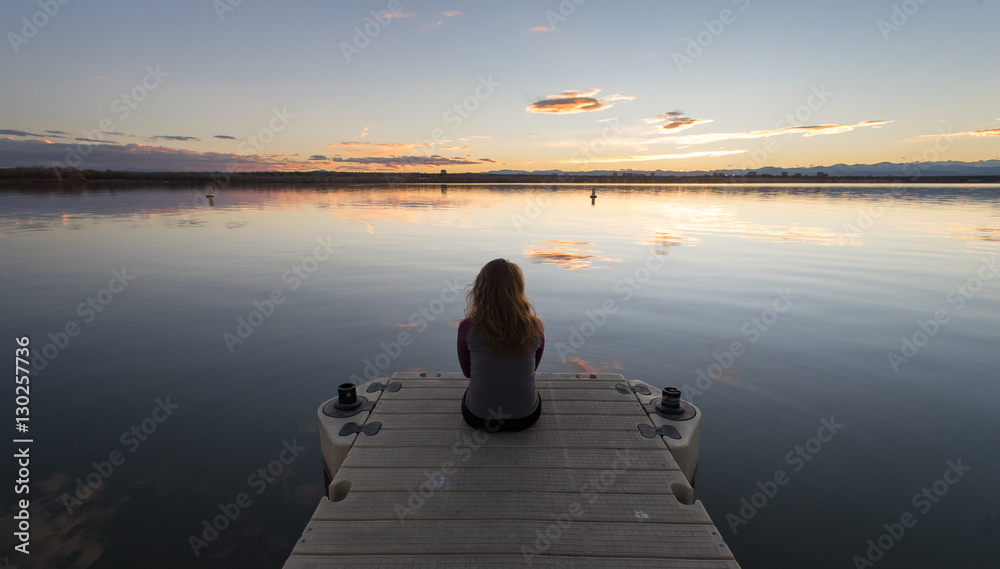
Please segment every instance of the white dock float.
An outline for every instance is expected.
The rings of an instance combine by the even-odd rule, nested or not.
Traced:
[[[539,421],[526,431],[489,433],[473,430],[464,423],[460,405],[468,380],[459,373],[405,372],[358,387],[358,398],[366,397],[372,408],[342,419],[319,413],[324,460],[333,480],[287,561],[284,568],[513,568],[518,567],[740,569],[735,559],[689,484],[696,460],[699,431],[689,422],[672,422],[642,407],[660,398],[654,387],[649,396],[624,387],[651,387],[616,374],[536,374],[536,384],[544,403]],[[675,425],[674,438],[649,433],[664,425]],[[367,427],[367,433],[338,434]],[[674,456],[686,465],[683,472]]]

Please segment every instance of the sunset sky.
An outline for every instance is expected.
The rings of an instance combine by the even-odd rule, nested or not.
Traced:
[[[114,2],[106,0],[9,0],[0,5],[0,26],[5,40],[0,52],[0,167],[35,165],[104,169],[183,170],[390,170],[431,171],[664,169],[671,170],[778,167],[932,160],[974,161],[1000,158],[1000,3],[996,0],[850,0],[833,3],[750,0],[615,3],[590,0],[483,2],[197,0],[184,2]]]

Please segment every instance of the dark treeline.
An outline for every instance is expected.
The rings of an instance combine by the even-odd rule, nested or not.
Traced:
[[[219,172],[149,172],[98,170],[57,169],[42,167],[21,167],[17,168],[0,168],[0,181],[20,181],[65,183],[112,182],[150,182],[188,184],[212,184],[219,188],[234,184],[288,183],[385,185],[411,183],[507,183],[515,184],[536,183],[633,183],[667,184],[690,183],[829,183],[835,182],[856,183],[904,183],[908,182],[931,183],[1000,183],[1000,176],[832,176],[819,172],[814,176],[800,175],[769,175],[751,171],[743,175],[731,175],[719,173],[686,176],[631,172],[612,174],[566,174],[420,173],[299,171]]]

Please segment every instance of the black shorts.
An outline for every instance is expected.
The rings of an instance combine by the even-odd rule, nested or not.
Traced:
[[[463,395],[462,406],[462,411],[463,417],[467,424],[473,428],[489,432],[512,431],[520,431],[526,429],[534,424],[538,419],[540,415],[542,406],[540,395],[536,409],[529,415],[525,417],[501,420],[491,419],[486,419],[476,416],[466,405],[465,401],[468,391]]]

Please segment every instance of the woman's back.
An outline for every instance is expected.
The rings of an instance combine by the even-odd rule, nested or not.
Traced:
[[[478,416],[486,418],[498,415],[502,417],[523,417],[531,414],[538,406],[538,397],[535,385],[535,369],[540,358],[543,339],[539,341],[531,351],[522,355],[500,354],[492,354],[487,346],[473,329],[470,320],[466,319],[459,326],[459,338],[466,340],[470,360],[467,374],[470,378],[466,403],[469,409]]]

